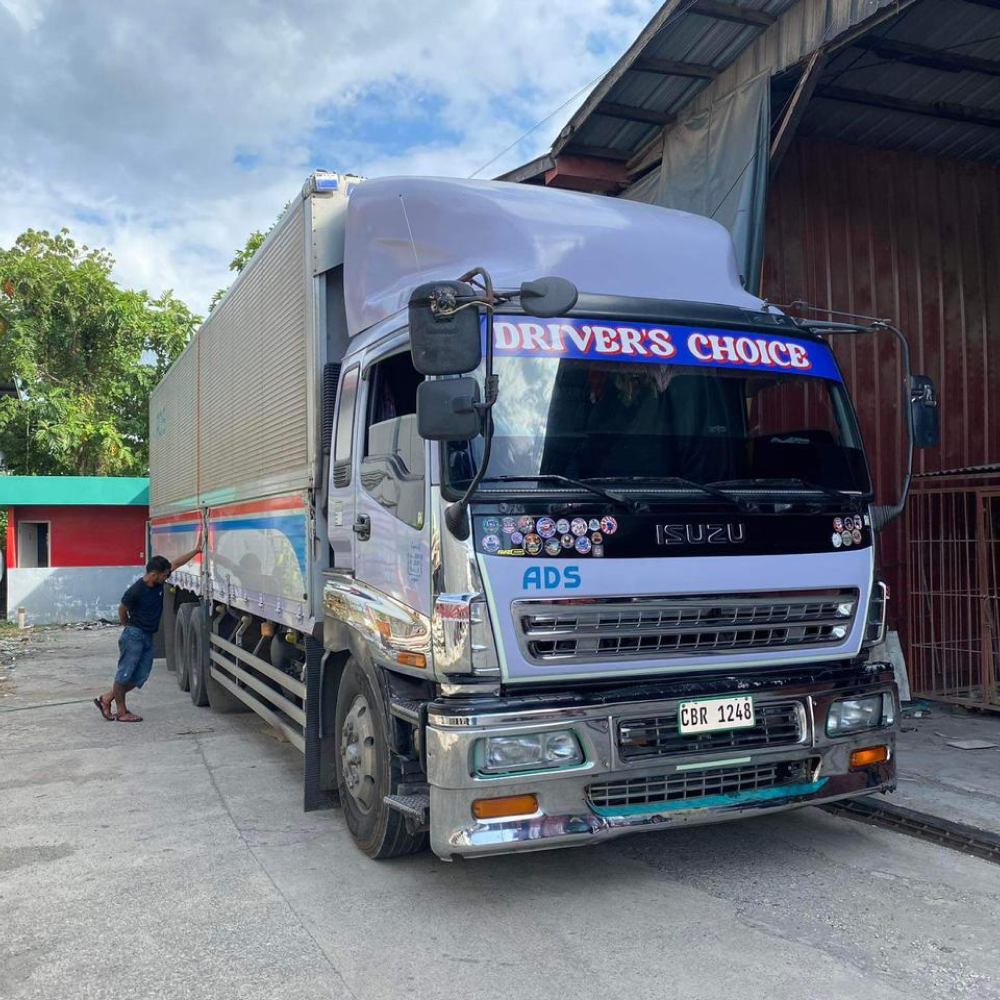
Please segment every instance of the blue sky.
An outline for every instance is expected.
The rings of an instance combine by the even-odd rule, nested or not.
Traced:
[[[129,5],[111,0],[0,0],[0,127],[7,155],[0,161],[0,245],[7,245],[24,228],[69,228],[81,241],[109,248],[118,262],[116,274],[123,286],[173,290],[201,312],[214,291],[229,282],[228,262],[251,230],[268,226],[316,167],[374,176],[398,173],[468,176],[612,65],[656,10],[658,0],[488,0],[316,4],[300,0],[147,0]],[[532,157],[548,147],[582,97],[480,174],[488,178]]]

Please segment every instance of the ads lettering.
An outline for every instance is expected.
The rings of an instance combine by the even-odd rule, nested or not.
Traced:
[[[522,581],[522,589],[527,590],[556,589],[561,587],[570,590],[579,588],[581,584],[580,570],[576,567],[567,567],[563,569],[553,566],[545,566],[535,565],[525,570]]]
[[[713,545],[740,544],[745,541],[745,527],[742,523],[728,524],[665,524],[656,526],[656,540],[658,545],[696,545],[709,544]]]

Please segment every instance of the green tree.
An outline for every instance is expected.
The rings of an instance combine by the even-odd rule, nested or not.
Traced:
[[[65,229],[56,234],[28,229],[9,249],[0,249],[0,381],[15,379],[25,399],[0,399],[0,450],[7,471],[18,474],[145,475],[148,468],[148,395],[184,347],[200,320],[168,290],[155,299],[145,292],[120,289],[110,276],[115,262],[107,251],[78,245]]]
[[[251,259],[264,242],[291,203],[287,201],[281,214],[266,232],[255,230],[248,237],[244,246],[236,251],[232,260],[229,265],[229,270],[237,274],[241,273],[249,263]],[[228,291],[228,287],[217,290],[210,301],[208,308],[210,313]]]

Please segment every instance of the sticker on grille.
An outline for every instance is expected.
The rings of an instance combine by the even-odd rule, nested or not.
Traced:
[[[802,740],[804,733],[804,713],[798,701],[773,704],[757,704],[755,708],[756,724],[751,728],[682,736],[678,731],[677,709],[673,708],[657,716],[623,719],[618,722],[618,745],[620,757],[624,760],[635,760],[672,754],[685,755],[732,750],[761,749],[794,745]]]
[[[694,800],[715,795],[726,795],[772,788],[809,781],[816,766],[816,760],[799,761],[699,770],[660,776],[626,778],[593,784],[588,789],[588,799],[593,808],[610,809],[625,807],[648,806],[678,801]]]
[[[740,650],[839,645],[847,640],[855,616],[858,599],[857,590],[728,596],[618,598],[581,600],[515,601],[513,607],[519,643],[526,658],[535,663],[654,659]]]

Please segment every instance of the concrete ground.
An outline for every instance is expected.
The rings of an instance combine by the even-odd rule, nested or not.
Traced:
[[[942,703],[933,703],[928,716],[902,719],[899,737],[899,788],[891,800],[905,807],[976,827],[1000,835],[1000,714],[974,713]],[[996,745],[977,749],[963,749],[950,745],[954,742],[975,740]]]
[[[88,700],[111,678],[117,632],[110,630],[41,633],[11,671],[0,667],[0,996],[5,1000],[99,998],[425,998],[646,997],[880,1000],[891,998],[1000,998],[1000,866],[811,809],[711,827],[648,834],[595,848],[446,864],[429,855],[373,864],[353,848],[339,812],[301,813],[301,758],[252,715],[218,716],[193,706],[160,664],[133,704],[147,719],[140,725],[106,724]]]

